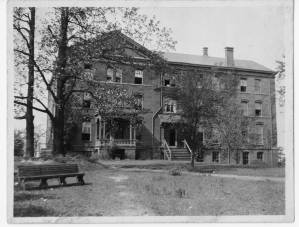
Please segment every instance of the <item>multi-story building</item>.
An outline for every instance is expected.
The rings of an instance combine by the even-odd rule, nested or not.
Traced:
[[[119,119],[119,129],[113,134],[106,129],[106,124],[101,117],[96,115],[91,119],[87,121],[76,122],[77,126],[77,131],[72,139],[72,150],[97,152],[104,157],[107,156],[107,148],[112,141],[117,145],[119,157],[133,159],[157,159],[164,158],[163,149],[169,149],[173,159],[190,159],[190,153],[183,142],[184,136],[180,134],[175,126],[174,121],[180,118],[178,111],[179,107],[176,98],[176,74],[187,75],[195,70],[204,76],[208,76],[215,69],[222,71],[233,70],[239,77],[240,83],[236,100],[242,107],[245,113],[250,120],[249,131],[254,132],[257,136],[251,144],[246,147],[240,148],[240,159],[234,161],[231,157],[230,163],[249,164],[254,160],[261,160],[267,163],[275,163],[275,156],[273,151],[276,146],[276,124],[275,101],[275,72],[253,61],[234,59],[233,47],[225,47],[224,58],[208,56],[208,48],[204,46],[202,55],[193,55],[174,53],[162,53],[163,57],[171,70],[167,73],[158,71],[147,64],[138,64],[138,62],[146,62],[151,52],[121,33],[121,38],[131,45],[138,48],[128,50],[132,57],[136,60],[136,64],[122,64],[99,59],[91,64],[85,64],[85,70],[91,72],[94,80],[104,83],[112,83],[116,86],[121,86],[136,94],[140,102],[140,107],[146,110],[142,113],[143,121],[142,127],[135,128],[128,120]],[[221,155],[221,151],[216,149],[208,152],[197,160],[206,163],[228,163],[228,159]],[[85,111],[90,111],[91,105],[88,96],[82,95],[82,106]],[[48,142],[51,137],[50,129],[48,131]],[[204,140],[204,133],[199,139]],[[145,50],[139,53],[137,49]],[[166,148],[162,146],[166,144]]]

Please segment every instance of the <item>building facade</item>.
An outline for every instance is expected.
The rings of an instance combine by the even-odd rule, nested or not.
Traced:
[[[135,159],[157,159],[170,158],[174,160],[190,160],[188,146],[184,141],[184,135],[179,133],[173,122],[180,118],[179,107],[176,96],[177,76],[185,76],[195,71],[205,76],[210,75],[215,69],[224,71],[233,70],[238,76],[240,80],[236,101],[241,105],[245,115],[251,120],[248,130],[255,133],[256,137],[252,143],[246,147],[240,148],[238,160],[223,155],[221,150],[210,150],[202,157],[198,157],[197,161],[205,163],[227,163],[247,165],[257,160],[270,164],[276,163],[275,149],[277,137],[276,133],[275,90],[275,72],[253,61],[234,59],[233,47],[225,47],[224,58],[212,57],[208,56],[208,48],[203,48],[203,55],[191,55],[175,53],[162,53],[162,58],[166,61],[170,71],[166,72],[160,71],[145,63],[149,57],[150,51],[125,36],[121,35],[130,45],[138,47],[136,51],[128,50],[129,54],[136,60],[136,64],[112,63],[101,59],[84,65],[85,70],[92,76],[94,80],[103,83],[110,83],[114,85],[124,87],[138,96],[140,108],[147,110],[142,113],[143,121],[142,125],[136,128],[130,121],[123,119],[117,119],[118,125],[118,130],[112,133],[107,130],[107,123],[100,116],[96,115],[91,119],[74,122],[77,126],[75,134],[71,139],[71,151],[96,152],[104,158],[109,156],[107,149],[113,144],[117,148],[112,157]],[[93,111],[89,95],[82,94],[82,111]],[[51,125],[48,120],[48,129],[47,140],[51,142]],[[200,139],[204,141],[204,133]],[[139,52],[138,48],[146,51]],[[48,106],[52,105],[51,99]]]

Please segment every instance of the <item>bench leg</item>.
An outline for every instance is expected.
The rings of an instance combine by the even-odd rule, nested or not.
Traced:
[[[77,176],[77,180],[79,184],[80,183],[82,185],[86,184],[85,183],[83,179],[83,176]]]
[[[66,182],[65,177],[60,177],[60,185],[66,185]]]
[[[48,179],[43,178],[42,180],[41,178],[40,188],[47,188],[48,187],[47,180]]]

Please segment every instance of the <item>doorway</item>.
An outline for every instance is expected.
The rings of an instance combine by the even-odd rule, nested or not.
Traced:
[[[249,152],[243,152],[242,156],[243,164],[243,165],[247,165],[249,162]]]

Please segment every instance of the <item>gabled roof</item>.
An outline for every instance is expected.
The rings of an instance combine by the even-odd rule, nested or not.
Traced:
[[[193,55],[189,54],[175,53],[166,52],[162,53],[163,57],[169,62],[174,63],[184,63],[197,65],[216,66],[226,67],[225,62],[225,58],[213,57],[207,56]],[[236,68],[253,70],[264,71],[272,72],[274,71],[262,65],[250,60],[243,60],[235,59],[234,62],[235,66],[234,67]]]

